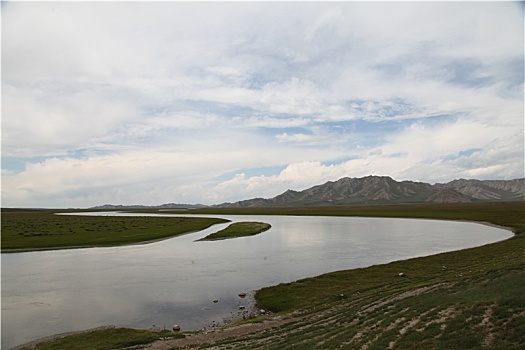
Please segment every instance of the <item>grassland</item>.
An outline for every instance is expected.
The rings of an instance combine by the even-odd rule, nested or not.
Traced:
[[[168,339],[185,338],[184,334],[167,331],[163,331],[137,330],[125,328],[108,328],[104,329],[89,331],[63,337],[59,337],[54,341],[50,341],[38,344],[37,349],[42,350],[74,349],[91,350],[108,350],[117,349],[136,348],[160,339]]]
[[[223,349],[525,349],[525,202],[485,203],[442,205],[406,205],[367,207],[283,209],[259,210],[215,210],[214,213],[227,214],[324,215],[352,216],[401,217],[480,221],[511,228],[516,235],[510,239],[480,247],[352,270],[341,271],[261,289],[256,293],[257,307],[275,311],[275,315],[258,317],[248,321],[253,323],[205,334],[188,334],[185,340],[165,340],[144,346],[148,349],[206,348]],[[52,349],[85,348],[65,346],[65,339],[54,341]],[[122,341],[133,341],[135,335],[131,333]],[[77,344],[84,344],[90,340],[76,339]],[[212,214],[208,209],[200,212]]]
[[[93,216],[56,215],[50,210],[27,210],[3,209],[1,215],[1,246],[3,252],[74,248],[83,247],[110,246],[141,243],[159,240],[191,232],[202,230],[215,224],[227,222],[226,220],[211,218],[179,217],[139,217]]]
[[[217,232],[211,234],[199,240],[199,241],[203,241],[220,240],[240,237],[253,236],[268,230],[272,227],[270,224],[259,222],[236,222],[238,223],[233,223],[224,229]]]

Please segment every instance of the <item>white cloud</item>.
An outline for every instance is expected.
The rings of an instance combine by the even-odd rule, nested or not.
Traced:
[[[61,154],[72,148],[80,148],[89,146],[93,141],[103,136],[109,131],[123,123],[134,120],[138,117],[136,107],[132,100],[122,98],[114,88],[105,86],[97,86],[78,91],[69,91],[68,86],[62,86],[65,91],[56,91],[56,86],[42,85],[35,90],[16,87],[4,84],[3,89],[2,127],[3,141],[2,154],[10,156],[28,156]]]
[[[2,6],[2,155],[27,164],[24,170],[2,166],[4,205],[48,206],[59,205],[95,205],[101,202],[156,203],[167,201],[203,202],[244,199],[253,195],[272,196],[287,188],[299,189],[344,176],[389,175],[399,179],[445,181],[458,177],[523,177],[523,22],[521,5],[511,2],[459,3],[382,3],[350,2],[320,3],[86,2],[46,3],[8,2]],[[243,175],[218,184],[212,179],[243,169],[271,168],[277,166],[286,170],[267,176]],[[460,152],[479,150],[467,156]]]
[[[325,181],[334,180],[344,176],[345,172],[345,167],[341,165],[337,166],[331,165],[326,166],[314,161],[307,161],[303,162],[290,164],[278,174],[273,176],[257,176],[247,177],[244,173],[236,174],[232,179],[222,182],[210,190],[210,198],[212,202],[234,200],[238,199],[230,194],[243,193],[247,195],[246,199],[254,197],[273,197],[289,188],[298,189],[302,189],[313,186]]]

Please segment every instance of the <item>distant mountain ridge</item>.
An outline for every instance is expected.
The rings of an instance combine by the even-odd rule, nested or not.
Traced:
[[[387,176],[368,176],[361,178],[342,178],[334,182],[330,181],[302,191],[288,190],[277,196],[269,199],[257,198],[230,203],[225,203],[214,206],[225,208],[297,206],[355,205],[364,204],[390,204],[413,203],[464,203],[478,201],[504,201],[525,200],[525,178],[510,180],[468,180],[464,179],[454,180],[448,183],[431,185],[427,183],[408,181],[399,182]]]
[[[493,200],[512,199],[513,195],[519,196],[515,199],[524,199],[525,195],[525,179],[505,180],[472,180],[458,179],[442,185],[442,186],[451,188],[475,199],[484,200]]]
[[[169,203],[165,204],[153,206],[139,205],[116,205],[108,204],[92,207],[88,209],[105,210],[118,210],[141,209],[187,209],[202,208],[207,206],[199,204],[196,205],[188,204],[182,204]]]
[[[288,190],[274,198],[256,198],[230,203],[224,203],[212,206],[219,208],[270,207],[348,205],[394,204],[413,203],[465,203],[479,201],[510,201],[525,200],[525,178],[510,180],[491,180],[459,179],[444,183],[431,184],[422,182],[406,181],[399,182],[387,176],[367,176],[360,178],[351,178],[345,177],[335,181],[331,181],[300,191]],[[182,204],[168,203],[154,206],[138,205],[117,205],[107,204],[90,208],[97,210],[161,209],[192,209],[210,207],[202,204]]]

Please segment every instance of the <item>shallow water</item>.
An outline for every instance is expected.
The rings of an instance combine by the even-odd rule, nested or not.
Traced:
[[[224,318],[237,314],[240,305],[247,305],[248,300],[238,297],[239,292],[249,292],[262,287],[338,270],[355,268],[482,245],[512,237],[509,231],[476,223],[407,219],[331,217],[257,216],[234,216],[206,215],[227,218],[233,221],[262,221],[273,225],[270,230],[255,236],[218,241],[194,241],[229,225],[221,224],[199,232],[145,245],[6,254],[2,254],[2,348],[8,348],[48,335],[112,324],[125,327],[146,328],[153,326],[170,328],[174,324],[179,324],[183,330],[193,330],[223,322]]]

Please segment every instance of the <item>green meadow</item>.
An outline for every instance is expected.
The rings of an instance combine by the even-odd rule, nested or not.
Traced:
[[[169,238],[191,232],[203,230],[215,224],[227,222],[227,220],[212,218],[178,217],[139,217],[57,215],[53,213],[61,211],[43,210],[2,209],[1,218],[1,244],[2,252],[72,248],[85,247],[110,246],[141,243]]]

